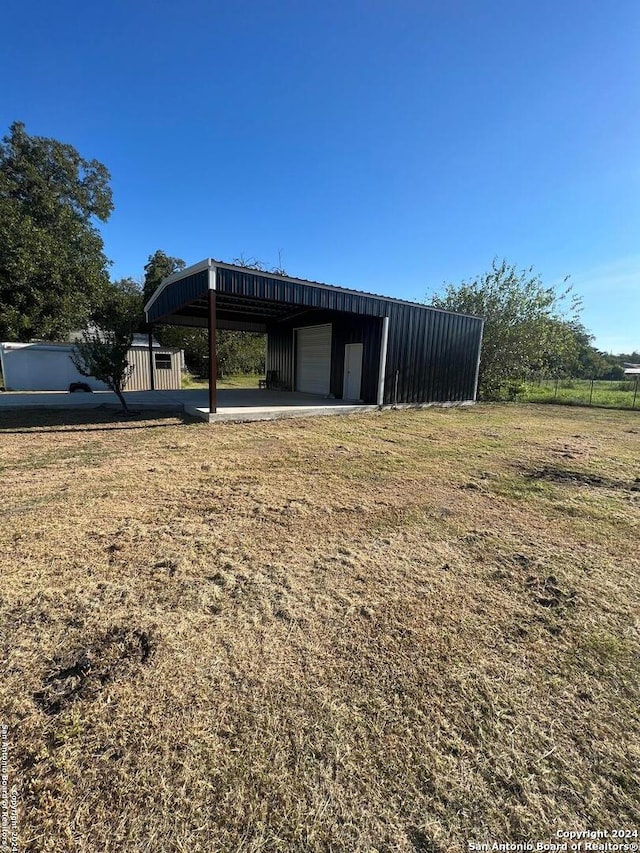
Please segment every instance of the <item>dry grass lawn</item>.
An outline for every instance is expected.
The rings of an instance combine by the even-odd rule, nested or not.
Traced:
[[[0,534],[2,657],[0,720],[9,724],[9,784],[18,786],[21,851],[379,851],[464,851],[469,841],[547,841],[557,830],[638,828],[640,747],[640,414],[528,406],[479,406],[475,408],[395,412],[240,425],[207,425],[166,418],[110,423],[106,414],[84,413],[69,427],[57,414],[2,416],[0,458],[3,504]]]

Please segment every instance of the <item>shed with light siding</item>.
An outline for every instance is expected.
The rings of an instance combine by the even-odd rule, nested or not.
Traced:
[[[71,383],[86,383],[93,391],[106,390],[106,385],[93,377],[86,377],[79,373],[71,359],[74,347],[68,343],[49,343],[45,342],[17,343],[5,342],[0,345],[0,360],[5,388],[9,391],[68,391]],[[154,387],[159,390],[181,389],[182,369],[182,353],[181,349],[161,347],[156,341],[151,352],[154,365]],[[134,367],[125,389],[133,391],[150,390],[151,386],[149,349],[146,345],[136,344],[128,350],[128,361]]]

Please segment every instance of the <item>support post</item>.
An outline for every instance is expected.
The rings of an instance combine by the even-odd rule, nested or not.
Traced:
[[[155,373],[154,368],[153,345],[153,329],[152,325],[149,325],[148,330],[148,351],[149,363],[150,385],[150,390],[155,390]]]
[[[377,400],[377,405],[382,407],[384,403],[384,391],[386,372],[387,351],[388,345],[389,321],[389,316],[383,318],[382,328],[380,357],[378,383]]]
[[[474,380],[473,395],[472,399],[475,403],[477,399],[481,359],[484,330],[484,319],[482,322],[479,339]]]
[[[209,354],[209,410],[210,414],[215,414],[217,410],[217,396],[216,392],[217,376],[216,305],[215,274],[215,268],[210,268],[209,273],[208,306],[208,332]]]

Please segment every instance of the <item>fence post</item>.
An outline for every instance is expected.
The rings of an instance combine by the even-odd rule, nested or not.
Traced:
[[[591,382],[590,389],[589,406],[593,405],[592,404],[593,390],[594,384],[594,380],[592,377]]]
[[[638,381],[640,377],[636,376],[634,394],[632,406],[633,409],[635,409],[636,400],[638,389]]]
[[[554,400],[558,399],[557,398],[558,392],[558,385],[559,381],[557,376],[556,378],[555,381],[555,387]]]

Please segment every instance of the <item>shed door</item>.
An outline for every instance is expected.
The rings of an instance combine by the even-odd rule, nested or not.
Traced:
[[[298,329],[296,333],[297,340],[296,347],[296,391],[324,395],[328,395],[330,391],[331,347],[331,324],[302,328]]]
[[[362,367],[363,347],[362,343],[346,344],[345,349],[344,382],[343,385],[343,400],[359,401],[361,397],[361,389]]]

